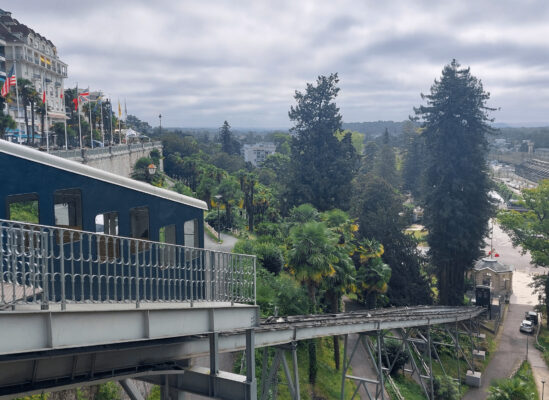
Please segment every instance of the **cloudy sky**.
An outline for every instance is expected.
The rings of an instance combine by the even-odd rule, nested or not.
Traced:
[[[234,127],[283,128],[291,126],[287,115],[295,90],[301,90],[319,75],[339,72],[341,90],[337,101],[345,122],[406,119],[414,106],[421,104],[420,92],[426,93],[445,65],[455,58],[481,80],[491,95],[490,105],[501,109],[493,114],[497,122],[530,125],[549,122],[549,1],[466,0],[454,1],[388,1],[252,0],[247,1],[97,0],[87,2],[71,0],[18,0],[2,6],[17,19],[48,38],[57,46],[60,57],[69,65],[66,87],[78,85],[102,90],[115,99],[126,99],[128,112],[157,126],[160,112],[164,126],[219,127],[226,119]]]

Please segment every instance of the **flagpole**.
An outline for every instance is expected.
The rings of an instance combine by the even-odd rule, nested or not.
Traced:
[[[120,104],[120,100],[118,100],[118,111],[119,109],[118,116],[119,134],[119,144],[122,144],[122,140],[121,125],[121,118],[122,116]]]
[[[45,113],[46,143],[46,148],[48,154],[49,152],[49,131],[48,116],[47,99],[47,95],[46,78],[44,73],[44,87],[43,85],[44,93],[44,101]]]
[[[102,108],[102,100],[99,104],[100,108],[100,120],[101,126],[102,142],[104,148],[105,146],[105,141],[104,128],[104,124]]]
[[[92,150],[94,148],[93,137],[92,117],[91,102],[91,96],[88,96],[89,117],[90,131],[90,138],[91,146]],[[90,93],[89,88],[89,84],[88,87],[88,93]]]
[[[17,119],[19,122],[20,118],[19,97],[18,88],[16,66],[15,46],[12,47],[13,52],[14,74],[16,78],[15,82],[16,82],[16,93],[17,113]],[[20,144],[22,141],[22,131],[21,127],[22,123],[18,122],[19,126],[19,136]],[[25,129],[25,133],[27,134],[26,130],[26,126]]]
[[[110,136],[111,144],[115,144],[114,133],[113,134],[112,119],[112,99],[109,99],[109,112],[110,130]]]
[[[66,116],[65,114],[64,123],[65,140],[65,150],[68,150],[68,140],[67,129]]]
[[[81,129],[80,110],[80,103],[78,89],[78,82],[76,85],[76,94],[77,106],[78,122],[79,132],[80,148],[82,151],[82,134]]]

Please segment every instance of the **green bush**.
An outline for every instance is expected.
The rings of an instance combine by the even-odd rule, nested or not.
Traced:
[[[433,383],[435,395],[435,400],[459,400],[460,398],[458,383],[451,378],[446,376],[436,376]]]
[[[100,385],[97,393],[94,400],[118,400],[122,398],[121,387],[115,382],[111,381]]]
[[[390,368],[390,365],[387,365],[387,358],[388,358],[389,363],[392,364],[394,363],[393,367],[390,371],[390,374],[393,376],[397,375],[400,370],[402,369],[409,359],[409,355],[404,351],[400,351],[402,348],[402,344],[400,341],[393,339],[389,339],[385,341],[385,348],[387,353],[387,357],[383,357],[382,358],[383,363],[386,368]]]

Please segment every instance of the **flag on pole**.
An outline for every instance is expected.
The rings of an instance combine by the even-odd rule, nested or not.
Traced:
[[[118,101],[118,115],[120,119],[122,115],[122,113],[120,101],[119,99]]]
[[[16,79],[14,66],[13,65],[3,85],[0,93],[2,97],[6,97],[8,94],[10,90],[11,86],[15,86],[16,84]]]
[[[84,92],[79,93],[78,97],[78,101],[81,103],[89,101],[89,97],[90,93],[88,88],[87,90],[83,91]]]
[[[42,101],[45,105],[46,101],[46,90],[44,87]]]
[[[72,100],[74,104],[75,110],[76,112],[78,109],[78,103],[79,103],[77,98],[76,98]]]

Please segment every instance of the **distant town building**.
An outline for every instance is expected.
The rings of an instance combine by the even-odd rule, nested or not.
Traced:
[[[23,78],[31,81],[41,98],[45,90],[48,107],[48,116],[50,125],[65,120],[66,116],[63,96],[64,90],[64,80],[67,76],[67,64],[60,60],[55,45],[49,40],[32,29],[13,18],[10,12],[0,9],[0,39],[5,42],[3,55],[5,64],[4,71],[9,72],[14,63],[17,79]],[[20,127],[24,127],[23,111],[20,97],[20,115],[17,117],[17,103],[10,104],[9,111]],[[35,123],[39,124],[39,117]]]
[[[485,286],[490,287],[494,296],[509,295],[513,293],[512,282],[514,267],[500,263],[494,258],[488,257],[477,261],[473,269],[471,276],[476,286]]]
[[[261,142],[254,144],[247,144],[243,145],[242,150],[242,154],[246,162],[251,162],[255,166],[260,164],[270,155],[276,153],[276,144],[269,142]]]

